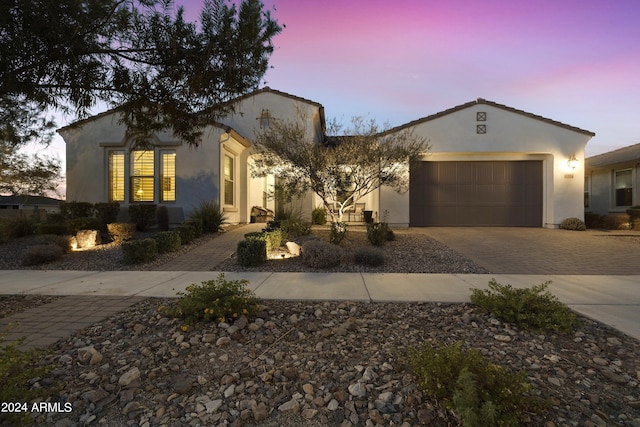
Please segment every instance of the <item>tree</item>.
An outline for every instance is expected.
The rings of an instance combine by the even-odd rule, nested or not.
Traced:
[[[190,144],[196,145],[203,128],[229,107],[225,102],[257,87],[268,68],[268,59],[273,51],[272,38],[280,32],[281,28],[259,0],[240,0],[239,8],[223,0],[205,0],[198,24],[185,21],[183,7],[175,9],[172,0],[4,0],[0,8],[0,102],[4,108],[0,114],[2,126],[13,131],[6,132],[7,141],[17,147],[23,145],[34,136],[45,141],[48,120],[43,119],[43,112],[52,107],[84,118],[99,101],[120,109],[122,122],[139,145],[148,144],[150,134],[168,129]],[[30,129],[18,129],[9,122],[12,116],[29,117]]]
[[[57,180],[60,175],[60,160],[51,157],[35,154],[30,156],[24,153],[20,153],[11,145],[3,141],[0,145],[0,194],[21,195],[37,195],[44,196],[52,193],[56,193],[57,187]]]
[[[279,184],[288,194],[300,195],[310,190],[318,196],[329,211],[333,222],[342,220],[344,212],[360,199],[383,185],[389,186],[400,193],[407,191],[409,182],[409,162],[429,150],[428,140],[415,135],[411,130],[402,130],[394,132],[382,131],[374,120],[366,121],[361,118],[353,118],[349,129],[343,132],[343,126],[335,122],[330,124],[328,137],[321,144],[309,139],[303,120],[296,122],[273,121],[269,128],[262,130],[257,136],[254,142],[257,153],[253,164],[252,174],[257,177],[273,174]],[[330,208],[333,201],[339,206],[338,215]]]

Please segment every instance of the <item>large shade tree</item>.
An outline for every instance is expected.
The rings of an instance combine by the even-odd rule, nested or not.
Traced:
[[[316,194],[330,214],[332,222],[341,221],[346,210],[352,208],[356,202],[384,184],[400,193],[408,191],[410,162],[428,151],[429,141],[408,129],[390,132],[381,128],[374,120],[354,118],[348,127],[334,121],[329,125],[326,139],[319,143],[313,140],[305,126],[305,120],[291,122],[273,121],[270,127],[258,133],[255,142],[256,155],[252,167],[252,175],[258,177],[273,174],[282,193],[290,195],[301,195],[309,191]],[[335,203],[338,210],[332,209]]]

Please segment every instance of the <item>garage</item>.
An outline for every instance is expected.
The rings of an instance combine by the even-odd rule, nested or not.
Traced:
[[[542,161],[526,161],[424,161],[412,163],[410,171],[410,202],[409,217],[410,226],[499,226],[542,227]]]

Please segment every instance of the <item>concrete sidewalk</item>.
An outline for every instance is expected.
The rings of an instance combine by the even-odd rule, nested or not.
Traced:
[[[226,272],[226,279],[247,279],[252,290],[262,299],[309,300],[343,300],[371,302],[469,302],[470,288],[486,289],[489,280],[494,277],[499,283],[528,288],[551,279],[550,291],[577,312],[613,327],[640,340],[640,276],[562,275],[518,275],[343,273],[274,273],[262,272],[236,273]],[[174,297],[188,285],[216,278],[219,273],[212,271],[46,271],[9,270],[0,272],[0,294],[76,295],[89,298],[104,297],[121,297],[121,301],[132,304],[142,297]],[[44,324],[56,322],[73,313],[73,309],[56,311],[58,319],[48,319],[49,310],[43,309],[37,317]],[[24,329],[17,332],[27,336],[38,331]],[[11,322],[14,315],[0,320],[0,325]],[[24,318],[33,318],[30,313],[25,312]],[[59,304],[63,304],[67,298],[63,298]]]

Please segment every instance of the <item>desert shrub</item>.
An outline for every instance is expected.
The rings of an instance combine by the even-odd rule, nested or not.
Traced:
[[[272,229],[266,231],[246,233],[244,236],[247,240],[255,239],[264,240],[266,245],[266,251],[267,253],[280,247],[282,242],[282,231],[279,229]]]
[[[312,224],[319,225],[324,225],[326,222],[326,211],[324,207],[320,206],[315,208],[314,208],[312,212]]]
[[[603,216],[602,220],[602,224],[603,228],[610,230],[628,230],[630,227],[630,220],[629,215],[625,214],[609,214]]]
[[[266,239],[250,238],[238,242],[237,249],[237,255],[238,263],[243,266],[249,267],[262,265],[267,259]]]
[[[135,223],[137,231],[145,231],[155,224],[156,215],[155,217],[156,208],[156,204],[135,204],[128,207],[128,212],[131,222]]]
[[[148,239],[135,240],[123,242],[121,246],[123,254],[123,262],[126,264],[136,264],[153,261],[156,257],[158,252],[157,251],[156,241],[151,238],[146,238]]]
[[[346,222],[332,222],[331,224],[329,241],[333,244],[337,245],[341,243],[347,235],[348,231]]]
[[[108,203],[95,203],[94,208],[96,213],[96,217],[100,219],[103,224],[115,223],[117,221],[117,217],[120,211],[120,207],[119,203],[115,202]]]
[[[64,253],[70,253],[72,248],[71,244],[72,240],[72,236],[67,235],[47,234],[39,235],[36,240],[38,244],[42,245],[46,245],[53,244],[58,246],[62,249]]]
[[[585,231],[586,229],[586,224],[581,220],[579,218],[571,217],[572,218],[567,218],[561,221],[559,228],[561,229],[579,231]]]
[[[387,223],[383,222],[376,223],[366,223],[367,234],[367,238],[372,245],[377,246],[381,246],[385,244],[389,239],[389,234],[392,233]]]
[[[167,207],[162,205],[157,207],[156,212],[156,220],[158,227],[158,231],[169,231],[169,216]]]
[[[30,410],[31,403],[41,399],[45,400],[51,395],[53,390],[44,388],[30,386],[30,381],[34,378],[44,378],[48,376],[53,366],[38,364],[44,355],[43,351],[34,349],[22,351],[18,348],[24,343],[24,338],[13,342],[6,343],[5,340],[8,330],[6,329],[0,332],[0,402],[26,402]],[[31,425],[33,420],[29,411],[19,412],[5,412],[3,409],[0,413],[0,425],[10,426],[19,425]]]
[[[109,234],[114,242],[119,243],[130,240],[133,236],[136,230],[136,225],[132,223],[111,223],[106,225],[109,233]]]
[[[587,212],[586,214],[585,212],[585,223],[586,227],[592,229],[597,228],[601,228],[602,226],[602,221],[603,219],[601,215],[596,213]]]
[[[4,230],[8,237],[12,238],[16,238],[23,237],[35,234],[37,230],[38,223],[32,218],[25,216],[21,216],[13,218],[7,220],[4,226]]]
[[[56,244],[44,244],[40,245],[34,245],[25,249],[22,254],[22,265],[27,266],[38,265],[58,260],[62,258],[63,254],[63,249]]]
[[[544,330],[555,330],[567,332],[574,328],[577,322],[576,316],[567,305],[561,302],[546,289],[551,282],[546,282],[530,288],[517,289],[509,285],[501,285],[493,279],[489,283],[489,290],[472,289],[471,302],[497,318],[531,329]]]
[[[72,220],[77,218],[88,217],[92,217],[94,214],[94,205],[90,203],[86,202],[80,202],[73,201],[69,202],[60,202],[60,212],[66,220]]]
[[[69,233],[69,229],[67,225],[63,223],[41,223],[36,227],[37,234],[48,235],[54,234],[55,235],[63,235]]]
[[[194,232],[194,236],[195,238],[199,237],[203,235],[203,225],[201,219],[191,218],[184,222],[184,224],[193,228]]]
[[[306,265],[313,268],[330,268],[340,264],[344,256],[342,248],[326,242],[317,240],[311,240],[303,243],[301,253],[301,260]]]
[[[421,346],[409,348],[408,364],[416,378],[418,387],[426,394],[453,411],[463,426],[517,426],[525,413],[539,409],[541,402],[526,395],[531,388],[526,379],[526,373],[522,371],[515,373],[493,364],[476,349],[463,350],[461,342],[436,349],[428,342]]]
[[[311,234],[311,225],[307,222],[297,219],[291,218],[293,219],[285,219],[280,222],[280,228],[282,231],[284,236],[290,239]]]
[[[184,224],[180,224],[182,225],[177,226],[174,231],[176,231],[180,236],[181,244],[184,245],[189,244],[195,237],[195,231],[194,227]]]
[[[179,298],[176,303],[170,306],[160,306],[158,312],[170,316],[184,319],[183,329],[187,329],[189,324],[200,321],[212,321],[222,322],[235,320],[244,315],[248,317],[254,316],[259,311],[259,300],[251,290],[247,288],[248,280],[225,280],[224,273],[220,273],[217,279],[203,282],[199,285],[193,284],[186,287],[185,292],[178,292]]]
[[[45,222],[51,224],[62,224],[66,223],[66,220],[63,214],[59,212],[52,212],[46,214]]]
[[[354,262],[357,264],[370,266],[374,267],[383,265],[385,261],[384,254],[381,250],[375,248],[367,247],[363,247],[356,250],[354,254]]]
[[[181,244],[181,239],[179,233],[174,231],[162,231],[157,233],[152,237],[156,242],[156,247],[159,254],[176,251],[180,248]]]
[[[200,205],[190,214],[190,219],[196,219],[201,221],[202,225],[202,229],[204,233],[214,233],[220,230],[223,224],[225,224],[227,219],[224,213],[217,202],[213,201],[201,201]]]
[[[99,218],[91,217],[79,217],[73,219],[69,221],[68,230],[71,234],[77,234],[78,231],[83,230],[96,230],[100,231],[104,230],[105,226]]]

